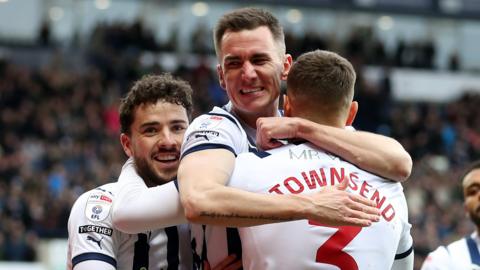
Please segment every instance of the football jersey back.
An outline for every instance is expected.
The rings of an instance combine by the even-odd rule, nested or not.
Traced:
[[[334,227],[324,226],[315,221],[303,220],[243,228],[239,229],[242,242],[244,268],[249,269],[343,269],[347,270],[364,269],[390,269],[397,254],[408,251],[411,247],[410,225],[407,220],[407,208],[402,186],[398,183],[393,183],[362,170],[337,157],[314,148],[309,144],[291,145],[270,151],[271,155],[261,158],[254,154],[242,154],[237,157],[235,170],[228,185],[259,193],[282,194],[306,194],[319,191],[322,187],[336,185],[347,175],[350,179],[347,191],[361,195],[376,202],[382,214],[381,221],[367,228],[355,227]]]

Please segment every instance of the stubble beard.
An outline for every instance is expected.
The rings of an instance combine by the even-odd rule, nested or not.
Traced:
[[[152,167],[146,160],[142,158],[138,158],[134,157],[134,160],[137,173],[138,173],[148,187],[151,187],[164,184],[172,180],[174,179],[166,179],[159,176]]]

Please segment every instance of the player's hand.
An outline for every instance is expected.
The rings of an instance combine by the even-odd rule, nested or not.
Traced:
[[[257,131],[256,135],[256,139],[257,147],[261,149],[266,150],[278,147],[284,145],[277,140],[282,139],[290,139],[295,138],[298,130],[299,124],[298,118],[292,117],[261,117],[257,119],[256,124]]]
[[[312,216],[308,218],[329,226],[343,226],[347,225],[360,226],[370,226],[372,222],[376,222],[380,220],[380,212],[376,205],[376,203],[359,195],[353,194],[346,191],[347,185],[348,187],[349,178],[345,177],[341,183],[337,185],[324,188],[316,193],[305,195],[310,197],[314,206],[311,212]]]
[[[236,270],[241,268],[242,266],[242,261],[241,259],[237,259],[235,254],[231,254],[221,261],[217,266],[212,269],[215,270]],[[204,265],[203,269],[206,270],[211,270],[211,268],[208,262],[209,261],[204,261]]]

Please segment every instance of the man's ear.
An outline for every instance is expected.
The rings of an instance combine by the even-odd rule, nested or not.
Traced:
[[[127,134],[123,133],[121,133],[120,137],[120,141],[122,145],[124,151],[129,157],[133,156],[133,152],[131,149],[131,142],[130,138]]]
[[[223,74],[223,70],[220,64],[217,64],[217,73],[220,85],[224,90],[226,90],[226,86]]]
[[[292,61],[292,56],[289,54],[285,54],[284,58],[282,74],[281,75],[281,80],[286,81],[287,79],[288,74],[292,65],[293,59]]]
[[[291,102],[289,98],[285,93],[283,96],[283,102],[284,116],[289,117],[292,115],[291,109]]]
[[[355,118],[358,111],[358,102],[354,101],[353,100],[350,106],[346,123],[347,126],[351,126],[354,121]]]

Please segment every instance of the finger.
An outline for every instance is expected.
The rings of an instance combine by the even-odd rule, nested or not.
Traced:
[[[372,221],[363,219],[355,218],[346,218],[346,219],[340,222],[335,226],[352,226],[367,227],[372,225]]]
[[[376,208],[378,211],[377,206],[377,202],[375,201],[373,201],[362,196],[354,194],[349,194],[350,199],[354,202],[359,203],[367,207],[369,207]]]
[[[204,261],[203,264],[203,269],[206,270],[210,270],[211,269],[209,264],[208,261]]]
[[[350,218],[355,218],[372,221],[373,222],[378,222],[380,219],[380,214],[374,213],[369,213],[364,211],[364,209],[360,210],[358,210],[350,209],[349,214],[346,216]]]
[[[337,188],[337,189],[342,190],[346,190],[346,188],[348,187],[349,179],[349,178],[346,174],[343,178],[343,179],[339,184],[335,185]]]
[[[237,257],[236,254],[231,254],[228,256],[219,263],[214,269],[217,270],[223,269],[236,260]]]
[[[237,270],[242,268],[242,260],[237,260],[226,268],[224,269],[227,270]]]
[[[264,148],[264,150],[267,150],[279,147],[283,145],[281,142],[275,139],[270,139],[267,144]]]

